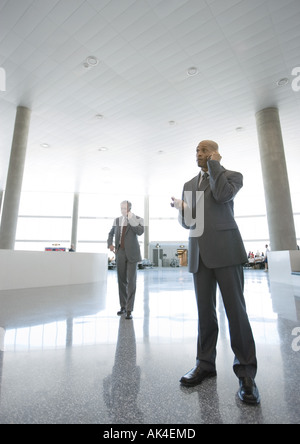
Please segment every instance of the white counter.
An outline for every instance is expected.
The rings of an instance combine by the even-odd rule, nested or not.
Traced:
[[[294,251],[272,251],[268,253],[268,258],[269,272],[270,280],[274,282],[278,282],[291,285],[299,284],[299,276],[293,276],[292,273],[300,271],[300,250]]]
[[[107,254],[80,253],[58,252],[45,252],[23,251],[0,250],[0,290],[18,289],[80,284],[104,281],[107,279]]]

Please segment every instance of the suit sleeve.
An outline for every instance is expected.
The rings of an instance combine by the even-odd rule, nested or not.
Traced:
[[[212,160],[208,162],[208,166],[210,175],[210,186],[214,199],[219,203],[225,203],[229,202],[234,199],[239,191],[243,186],[243,177],[241,173],[231,171],[229,174],[225,174],[225,171],[218,161]]]
[[[129,223],[132,229],[136,235],[141,236],[144,232],[144,219],[141,218],[133,214],[131,219],[128,220]]]
[[[108,249],[112,244],[113,246],[114,239],[116,228],[116,220],[115,220],[111,230],[110,231],[108,236],[107,245]]]

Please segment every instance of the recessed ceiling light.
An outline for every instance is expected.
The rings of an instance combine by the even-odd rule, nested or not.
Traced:
[[[94,67],[98,65],[99,63],[99,59],[98,61],[97,57],[93,56],[88,56],[86,60],[86,62],[89,66]]]
[[[96,119],[101,120],[105,117],[104,116],[100,114],[97,114],[95,117]]]
[[[164,153],[163,149],[162,151],[161,149],[159,152],[158,150],[158,155],[163,155]]]
[[[40,146],[43,148],[45,148],[45,149],[50,147],[50,145],[46,143],[42,143]]]
[[[172,120],[170,122],[169,120],[169,125],[172,126],[176,125],[176,122]]]
[[[287,78],[282,78],[280,79],[276,82],[277,86],[281,87],[285,86],[289,83],[289,79]]]
[[[94,56],[88,56],[83,63],[83,67],[87,69],[93,68],[97,66],[99,64],[99,60]]]
[[[237,133],[240,133],[245,132],[245,128],[243,127],[237,127],[236,130]]]
[[[199,72],[198,68],[196,67],[191,67],[189,68],[188,68],[187,72],[188,76],[194,76],[198,74]]]
[[[97,150],[100,152],[104,152],[108,151],[108,148],[106,147],[102,147]]]

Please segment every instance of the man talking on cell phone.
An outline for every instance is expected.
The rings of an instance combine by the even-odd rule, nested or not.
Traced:
[[[179,222],[185,228],[190,230],[189,247],[189,271],[193,273],[199,321],[196,366],[181,379],[181,385],[191,387],[201,384],[205,379],[216,377],[216,348],[219,328],[216,311],[216,291],[218,283],[220,289],[229,323],[231,346],[235,356],[233,367],[235,373],[239,380],[239,397],[243,402],[256,405],[260,403],[260,396],[255,381],[257,370],[256,348],[246,309],[244,294],[244,281],[243,264],[247,262],[247,256],[239,230],[234,218],[234,198],[243,185],[243,176],[237,172],[226,170],[220,163],[222,158],[219,152],[218,144],[210,140],[204,140],[197,146],[197,162],[200,169],[200,174],[184,185],[183,195],[182,199],[172,198],[172,204],[179,212]]]
[[[109,234],[108,241],[108,248],[116,254],[116,259],[119,290],[120,310],[117,314],[120,316],[126,313],[126,319],[131,320],[134,306],[136,290],[137,272],[137,264],[142,260],[139,243],[137,237],[144,233],[144,220],[131,212],[132,206],[131,202],[124,200],[121,204],[121,217],[115,219],[113,226]]]

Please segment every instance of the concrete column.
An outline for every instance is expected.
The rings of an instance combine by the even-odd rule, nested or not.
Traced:
[[[3,197],[3,190],[0,190],[0,216],[1,214],[2,203]]]
[[[19,207],[22,184],[26,155],[31,113],[30,109],[20,106],[17,109],[14,132],[9,165],[3,208],[0,232],[0,249],[14,249],[16,232],[17,227]]]
[[[71,244],[74,245],[74,248],[76,252],[77,244],[77,238],[78,224],[79,204],[79,193],[74,193],[73,204],[72,226],[71,240]]]
[[[256,114],[256,120],[259,143],[265,195],[271,248],[273,251],[296,250],[297,245],[293,213],[290,192],[286,162],[278,108],[267,108],[260,111]]]
[[[6,330],[2,327],[0,327],[0,352],[3,352],[4,350],[4,342]]]
[[[144,199],[144,222],[145,226],[144,237],[144,257],[145,259],[149,259],[149,197],[147,194]]]
[[[4,344],[5,334],[6,330],[4,328],[0,327],[0,398],[1,398],[2,380],[3,369],[4,353]]]

